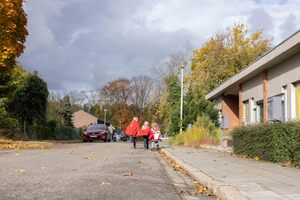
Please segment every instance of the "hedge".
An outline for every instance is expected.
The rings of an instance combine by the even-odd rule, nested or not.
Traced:
[[[46,126],[29,126],[28,128],[28,132],[35,138],[41,140],[69,140],[82,139],[82,130],[80,129],[64,126],[58,126],[52,127],[48,125],[44,125]]]
[[[300,128],[299,124],[292,122],[287,123],[281,123],[252,125],[239,127],[234,129],[232,133],[233,138],[234,152],[237,154],[243,154],[253,158],[258,157],[263,160],[266,160],[274,162],[278,162],[293,161],[296,165],[300,165]]]

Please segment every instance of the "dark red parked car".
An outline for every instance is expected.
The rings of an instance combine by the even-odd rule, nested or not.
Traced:
[[[85,131],[83,135],[83,142],[91,141],[96,140],[104,140],[102,141],[107,142],[108,140],[108,129],[106,125],[104,124],[96,124],[89,126]]]

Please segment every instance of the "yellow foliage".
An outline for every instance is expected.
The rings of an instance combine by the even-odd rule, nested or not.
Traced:
[[[25,47],[24,45],[26,38],[28,34],[26,27],[27,23],[27,18],[25,13],[23,9],[23,0],[0,0],[0,67],[4,67],[13,66],[16,58],[22,54]]]
[[[244,68],[268,50],[270,49],[270,41],[267,39],[262,39],[263,31],[256,31],[250,35],[247,28],[242,24],[238,24],[228,29],[225,32],[217,34],[211,38],[199,49],[193,51],[193,54],[191,68],[191,75],[186,79],[202,89],[204,93],[207,93]]]
[[[218,137],[216,136],[217,137],[210,136],[209,131],[206,129],[202,127],[194,127],[190,130],[186,131],[181,134],[179,134],[170,139],[170,144],[177,145],[182,145],[190,147],[198,147],[202,144],[208,144],[215,145],[219,143]]]
[[[0,149],[19,149],[36,148],[48,148],[54,144],[47,142],[29,142],[17,141],[9,139],[4,138],[0,138]]]

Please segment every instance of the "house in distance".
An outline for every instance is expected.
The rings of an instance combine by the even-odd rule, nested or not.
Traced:
[[[96,124],[98,121],[97,117],[94,116],[88,113],[83,110],[80,110],[74,113],[73,114],[72,123],[73,121],[73,126],[76,128],[80,128],[89,126],[91,124]]]

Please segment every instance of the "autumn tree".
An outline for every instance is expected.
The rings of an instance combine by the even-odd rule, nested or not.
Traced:
[[[23,53],[25,47],[24,45],[26,38],[28,34],[26,27],[27,23],[27,17],[23,9],[23,0],[0,0],[0,68],[5,67],[13,67],[15,63],[15,59]]]
[[[247,66],[270,49],[270,43],[269,39],[265,39],[262,37],[263,31],[257,31],[251,34],[250,34],[247,28],[242,24],[238,24],[222,32],[217,34],[211,38],[199,49],[193,51],[194,54],[192,58],[191,71],[191,75],[187,79],[193,84],[195,84],[202,89],[203,93],[205,94],[215,88],[229,78]]]
[[[129,104],[132,99],[132,92],[131,83],[129,79],[122,78],[110,82],[105,85],[101,90],[101,99],[104,103],[108,103],[113,104],[111,103],[118,104]]]
[[[141,110],[146,106],[149,101],[149,98],[153,89],[153,81],[150,77],[146,76],[136,76],[138,77],[133,77],[131,81],[131,87],[132,91],[133,99],[134,104]]]

